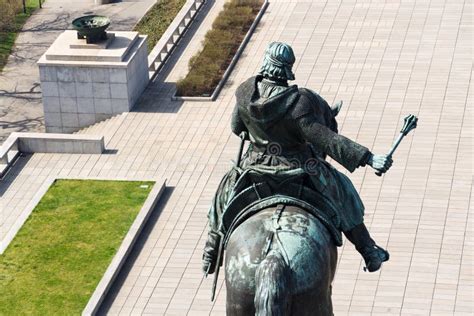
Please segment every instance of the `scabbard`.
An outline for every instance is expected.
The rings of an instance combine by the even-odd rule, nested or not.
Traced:
[[[215,297],[216,288],[218,280],[219,272],[220,269],[223,252],[223,246],[224,238],[223,234],[219,231],[220,239],[218,253],[215,271],[214,272],[214,277],[213,284],[211,292],[211,302],[214,301]]]

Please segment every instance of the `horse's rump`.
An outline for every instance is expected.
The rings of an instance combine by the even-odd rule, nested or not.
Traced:
[[[256,213],[238,226],[228,240],[226,254],[227,311],[229,315],[238,315],[255,314],[255,307],[259,302],[259,296],[255,297],[256,290],[260,296],[269,295],[260,301],[261,305],[265,305],[265,300],[269,301],[273,295],[288,296],[292,302],[290,308],[292,314],[297,315],[314,314],[318,309],[320,315],[332,314],[330,299],[330,287],[335,271],[337,252],[331,235],[323,224],[315,217],[302,208],[295,206],[285,206],[283,211],[278,215],[273,206]],[[264,314],[281,314],[274,311],[267,310]],[[268,284],[258,284],[258,282],[271,282]],[[273,306],[267,302],[267,307]],[[283,287],[286,292],[281,293]]]

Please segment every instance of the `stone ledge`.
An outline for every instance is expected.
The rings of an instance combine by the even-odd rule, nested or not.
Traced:
[[[105,150],[104,136],[100,136],[81,134],[65,134],[43,133],[21,133],[15,132],[11,134],[0,148],[0,180],[5,174],[18,157],[20,153],[62,153],[95,154],[102,154]]]
[[[181,9],[160,39],[154,47],[148,56],[149,74],[150,81],[155,77],[169,57],[185,33],[204,4],[206,0],[188,0]]]
[[[105,150],[104,136],[100,136],[81,134],[29,133],[12,133],[11,136],[19,138],[18,148],[20,152],[25,153],[67,153],[90,154],[102,154]]]
[[[129,63],[133,58],[138,50],[144,45],[146,45],[146,35],[139,35],[137,40],[136,40],[128,53],[124,56],[124,60],[120,62],[116,61],[95,61],[79,60],[75,61],[57,60],[47,60],[45,55],[41,56],[36,65],[43,66],[62,66],[83,68],[87,67],[98,68],[122,68],[126,69]]]
[[[107,269],[82,313],[83,316],[95,315],[113,283],[125,262],[148,219],[160,198],[166,186],[166,180],[162,182],[155,180],[150,180],[155,182],[155,183],[148,197],[142,207],[135,220],[132,224],[128,232],[118,250]],[[117,179],[108,179],[111,180],[117,181]],[[129,178],[127,181],[131,181]]]
[[[114,181],[153,181],[154,184],[152,189],[122,242],[118,250],[98,284],[81,315],[95,315],[107,293],[121,269],[132,249],[139,235],[160,198],[166,186],[166,180],[126,178],[112,178],[90,177],[86,178],[78,177],[70,177],[66,178],[53,176],[46,179],[37,192],[0,244],[0,256],[6,249],[50,187],[57,180],[65,179],[70,180],[91,180]]]

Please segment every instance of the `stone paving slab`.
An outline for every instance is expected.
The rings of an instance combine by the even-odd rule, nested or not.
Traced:
[[[293,45],[297,58],[296,83],[316,90],[331,103],[343,98],[345,104],[339,118],[341,133],[379,152],[386,152],[398,133],[403,117],[409,113],[419,116],[419,126],[401,145],[394,157],[394,166],[384,177],[376,177],[371,169],[360,169],[350,175],[366,206],[366,223],[378,243],[390,250],[391,260],[377,273],[363,273],[361,257],[349,243],[339,249],[339,260],[333,290],[335,315],[468,315],[472,314],[472,183],[472,4],[467,1],[406,1],[402,2],[275,0],[270,5],[230,79],[216,102],[172,102],[169,98],[174,91],[173,79],[185,71],[186,63],[170,64],[166,81],[160,80],[148,88],[137,111],[116,117],[84,132],[104,134],[107,148],[115,151],[104,155],[35,154],[21,159],[6,179],[0,183],[2,209],[12,216],[1,216],[2,231],[15,218],[15,211],[27,203],[48,176],[151,177],[166,179],[169,187],[156,215],[150,222],[101,311],[113,315],[225,315],[225,287],[221,278],[216,303],[210,303],[211,279],[204,279],[199,268],[206,231],[206,215],[215,189],[238,149],[238,138],[230,134],[229,124],[237,85],[257,72],[266,46],[272,40],[286,41]],[[181,48],[183,56],[196,49],[197,37]]]

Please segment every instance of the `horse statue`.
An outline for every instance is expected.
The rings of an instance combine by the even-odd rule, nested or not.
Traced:
[[[337,253],[336,246],[326,226],[318,219],[302,207],[290,205],[279,204],[274,206],[263,209],[237,227],[230,237],[226,249],[225,265],[227,296],[227,303],[226,308],[228,316],[247,315],[302,315],[333,315],[331,296],[331,284],[335,274],[337,259]]]
[[[336,245],[340,245],[341,237],[329,221],[324,219],[323,212],[300,200],[291,198],[291,193],[286,195],[272,194],[281,190],[276,189],[265,197],[260,196],[260,203],[250,208],[250,214],[236,219],[236,215],[225,214],[230,218],[228,225],[230,229],[225,240],[225,278],[227,293],[226,314],[230,316],[251,315],[323,315],[332,315],[331,286],[335,273],[337,261],[337,252]],[[342,108],[342,101],[331,108],[323,107],[316,109],[320,114],[321,123],[337,131],[337,124],[334,119]],[[239,164],[245,138],[242,134],[242,144],[235,164]],[[270,204],[271,206],[260,209],[259,205]],[[241,199],[250,200],[246,197]],[[228,219],[224,216],[223,221]],[[227,205],[228,209],[233,207]]]
[[[375,155],[367,148],[339,134],[335,118],[341,108],[342,102],[332,107],[320,96],[313,91],[288,84],[288,80],[295,80],[292,70],[295,58],[292,48],[286,43],[273,42],[268,46],[260,72],[240,85],[236,92],[236,104],[232,117],[232,132],[241,137],[241,144],[235,165],[222,179],[208,214],[209,232],[203,254],[203,270],[206,275],[214,273],[213,298],[225,249],[225,265],[228,315],[332,315],[331,284],[335,273],[337,257],[336,246],[342,246],[342,232],[362,256],[369,272],[378,271],[390,255],[372,239],[363,221],[364,206],[350,179],[325,161],[327,154],[352,173],[358,167],[371,166],[379,176],[392,166],[392,154],[401,139],[409,130],[403,132],[388,155]],[[248,139],[251,143],[243,156],[244,144]],[[416,116],[407,124],[416,127]]]

